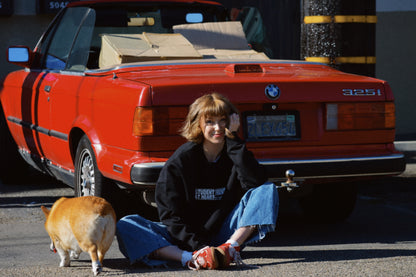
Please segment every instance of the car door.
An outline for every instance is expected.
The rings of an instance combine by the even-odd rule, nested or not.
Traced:
[[[39,153],[48,160],[51,165],[56,165],[68,169],[73,169],[73,165],[68,144],[68,136],[77,111],[77,96],[79,92],[79,88],[84,80],[86,67],[95,19],[95,12],[88,8],[80,7],[66,9],[60,19],[59,23],[52,27],[37,47],[37,52],[41,57],[40,64],[41,72],[38,83],[32,87],[33,119],[36,132],[35,140]]]

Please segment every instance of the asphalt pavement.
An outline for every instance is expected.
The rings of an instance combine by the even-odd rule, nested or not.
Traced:
[[[104,261],[104,271],[99,276],[192,276],[277,276],[416,276],[416,147],[416,143],[396,143],[398,149],[405,151],[407,162],[406,172],[399,176],[386,178],[361,184],[356,208],[350,217],[345,222],[338,224],[314,224],[303,221],[295,206],[286,208],[279,218],[276,231],[272,233],[262,242],[254,246],[247,247],[242,254],[242,258],[250,267],[240,268],[233,266],[226,270],[194,272],[173,264],[166,268],[149,268],[138,265],[130,265],[120,252],[115,239]],[[70,268],[59,268],[59,256],[49,251],[49,239],[43,225],[44,217],[40,205],[50,205],[61,196],[71,197],[74,193],[71,189],[51,179],[34,174],[28,183],[18,185],[0,184],[0,276],[73,276],[92,276],[91,265],[88,254],[82,253],[80,259],[72,262]]]

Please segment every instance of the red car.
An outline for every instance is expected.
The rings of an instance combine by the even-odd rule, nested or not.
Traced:
[[[272,60],[267,55],[267,46],[255,36],[243,33],[249,28],[259,31],[263,26],[246,14],[252,13],[259,15],[254,8],[239,9],[241,21],[230,21],[229,11],[216,2],[199,0],[129,1],[92,0],[71,3],[59,13],[41,38],[33,51],[23,46],[9,47],[8,62],[24,66],[23,70],[10,73],[5,79],[1,91],[1,102],[3,130],[6,124],[24,159],[34,167],[55,177],[74,188],[76,196],[95,195],[111,198],[115,187],[137,192],[151,205],[159,172],[173,151],[185,141],[177,133],[191,103],[198,97],[206,93],[217,92],[227,96],[241,111],[241,135],[260,163],[267,167],[270,181],[288,189],[281,190],[281,196],[297,197],[306,215],[316,219],[334,221],[346,218],[354,208],[357,182],[376,177],[401,174],[405,168],[404,155],[395,150],[393,143],[395,136],[395,107],[392,91],[385,81],[341,72],[322,64],[302,61]]]

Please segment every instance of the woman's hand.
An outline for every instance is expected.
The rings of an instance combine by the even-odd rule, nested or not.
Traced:
[[[229,120],[229,131],[233,132],[237,132],[238,129],[240,125],[240,119],[238,114],[236,113],[234,113],[230,115]]]

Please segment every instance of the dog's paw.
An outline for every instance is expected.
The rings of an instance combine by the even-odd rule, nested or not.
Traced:
[[[70,260],[69,259],[67,260],[61,260],[60,265],[58,266],[63,267],[69,267],[70,265]]]
[[[92,270],[94,274],[94,276],[96,276],[100,273],[102,272],[102,267],[99,261],[95,261],[97,262],[92,262]]]
[[[68,254],[69,253],[60,249],[58,249],[58,254],[60,255],[61,261],[59,266],[62,267],[69,267],[70,265],[70,258]]]
[[[71,251],[70,256],[71,259],[79,259],[80,254],[74,251]]]

